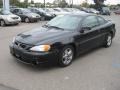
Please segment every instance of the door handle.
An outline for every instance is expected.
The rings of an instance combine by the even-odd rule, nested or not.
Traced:
[[[101,30],[96,30],[99,32],[101,32]]]

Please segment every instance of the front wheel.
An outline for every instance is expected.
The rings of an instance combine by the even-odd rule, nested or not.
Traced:
[[[4,27],[6,25],[4,20],[1,20],[0,22],[0,26]]]
[[[110,33],[106,35],[105,43],[105,47],[110,47],[112,44],[112,33],[111,35]]]
[[[25,18],[25,23],[29,23],[30,22],[29,18]]]
[[[74,48],[71,46],[65,46],[60,53],[59,62],[59,66],[64,67],[68,66],[72,63],[74,56]]]

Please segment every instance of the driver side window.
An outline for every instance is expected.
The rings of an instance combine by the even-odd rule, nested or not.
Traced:
[[[88,16],[83,22],[82,27],[86,27],[93,28],[99,25],[98,21],[96,17],[97,16]]]
[[[18,14],[23,14],[21,10],[18,10]]]

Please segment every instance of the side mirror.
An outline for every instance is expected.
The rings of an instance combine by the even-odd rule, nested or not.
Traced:
[[[80,33],[85,33],[83,32],[88,31],[92,29],[89,27],[82,27],[80,31]]]

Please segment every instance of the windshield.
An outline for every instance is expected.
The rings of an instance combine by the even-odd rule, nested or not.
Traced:
[[[31,13],[31,11],[27,9],[23,9],[23,11],[22,9],[23,13]]]
[[[69,12],[70,11],[64,8],[61,10],[67,11],[65,12]]]
[[[46,12],[42,9],[40,8],[39,8],[38,10],[44,13]]]
[[[108,11],[110,11],[109,7],[103,7],[103,10]]]
[[[74,16],[70,15],[66,15],[64,16],[58,16],[50,21],[50,22],[47,23],[48,26],[53,26],[58,27],[63,29],[72,30],[73,30],[77,28],[79,24],[82,19],[82,17]]]
[[[53,9],[57,12],[62,12],[58,9]]]
[[[47,12],[55,12],[53,9],[49,8],[48,8],[43,9]]]

